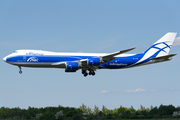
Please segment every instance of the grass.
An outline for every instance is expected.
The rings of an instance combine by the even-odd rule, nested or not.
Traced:
[[[165,119],[161,118],[153,118],[149,119],[101,119],[104,120],[180,120],[180,118],[163,118]],[[18,119],[0,119],[1,120],[20,120]],[[22,119],[25,120],[31,120],[29,119]],[[100,120],[98,119],[92,119],[95,120]],[[37,120],[35,119],[30,119],[33,120]]]
[[[149,119],[102,119],[105,120],[180,120],[180,118],[163,118],[165,119],[161,118],[153,118]]]

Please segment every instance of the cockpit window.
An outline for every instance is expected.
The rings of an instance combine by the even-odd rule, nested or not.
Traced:
[[[14,53],[17,53],[17,51],[14,51]]]

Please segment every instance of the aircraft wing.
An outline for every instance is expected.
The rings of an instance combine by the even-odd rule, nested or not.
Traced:
[[[104,62],[107,62],[112,60],[115,59],[114,56],[128,52],[134,49],[136,49],[134,48],[136,47],[132,48],[120,51],[113,53],[108,55],[102,56],[101,57]]]
[[[103,56],[98,56],[95,58],[100,58],[101,62],[107,64],[106,62],[110,61],[114,59],[115,59],[114,56],[125,53],[126,52],[130,51],[136,48],[130,48],[132,49],[128,49],[120,51],[110,54]],[[81,67],[83,67],[83,66],[88,68],[94,70],[98,68],[98,66],[91,66],[87,64],[88,60],[89,59],[81,59],[83,60],[75,61],[70,61],[72,62],[76,62],[80,63]],[[66,62],[56,62],[51,65],[63,66],[61,67],[66,67]]]
[[[103,56],[97,56],[97,58],[100,58],[102,63],[108,64],[106,62],[110,61],[114,59],[115,59],[114,56],[125,53],[126,52],[128,52],[136,48],[130,48],[132,49],[128,49],[120,51],[113,53]],[[80,61],[82,65],[83,67],[83,65],[88,67],[87,64],[88,59],[82,59],[84,60],[80,60]],[[94,67],[90,69],[97,69],[96,66],[93,66]],[[91,67],[92,67],[92,66],[88,66]]]

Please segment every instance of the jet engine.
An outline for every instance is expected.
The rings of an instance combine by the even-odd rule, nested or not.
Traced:
[[[101,59],[99,58],[91,58],[87,60],[87,64],[91,66],[97,66],[101,64]]]
[[[76,72],[77,71],[79,66],[78,62],[66,62],[66,67],[65,72]]]

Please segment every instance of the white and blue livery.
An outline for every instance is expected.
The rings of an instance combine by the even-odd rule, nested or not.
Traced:
[[[54,52],[38,50],[17,50],[13,53],[3,58],[4,61],[10,64],[18,66],[20,70],[19,71],[20,75],[22,73],[21,68],[22,67],[31,67],[52,68],[64,68],[66,73],[67,72],[75,72],[80,69],[82,70],[82,74],[85,76],[90,75],[95,75],[95,70],[98,69],[116,69],[129,68],[144,65],[161,62],[167,61],[171,60],[174,55],[177,55],[175,54],[168,54],[170,50],[174,40],[177,33],[168,33],[165,35],[155,43],[143,53],[137,54],[124,54],[124,53],[132,50],[136,48],[133,48],[125,50],[124,50],[109,54],[103,53],[70,53]]]

